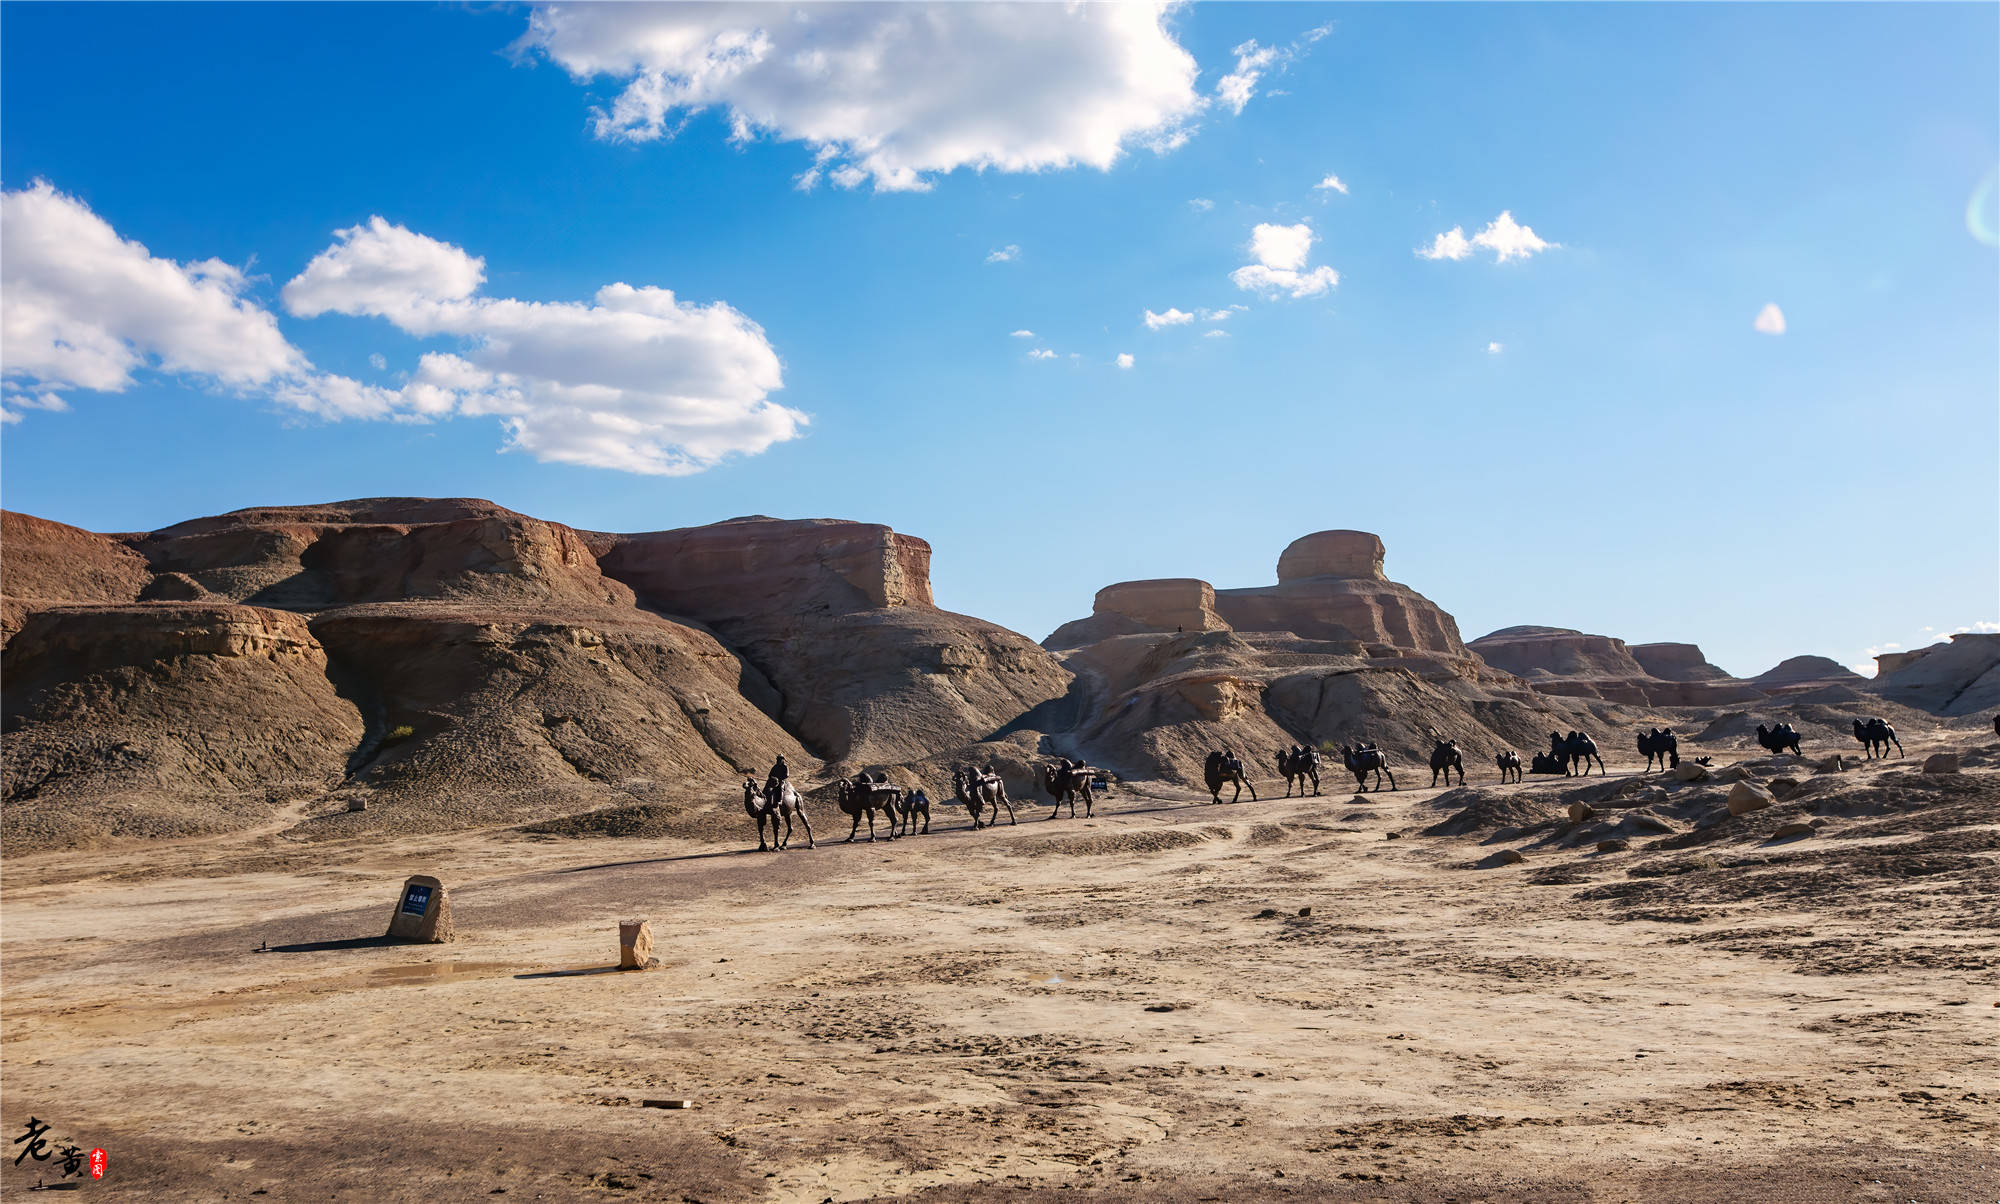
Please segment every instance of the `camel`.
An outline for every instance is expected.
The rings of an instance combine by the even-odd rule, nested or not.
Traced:
[[[774,851],[766,846],[764,828],[768,819],[775,851],[785,851],[792,834],[794,815],[805,826],[809,849],[815,847],[814,835],[801,797],[788,781],[779,780],[761,790],[753,778],[746,778],[744,784],[744,805],[746,814],[757,821],[760,841],[759,851]],[[785,826],[784,835],[779,837],[778,824],[781,817]]]
[[[897,832],[896,822],[892,821],[892,835],[928,834],[930,821],[931,803],[925,791],[920,787],[908,793],[898,809],[897,818],[900,822],[900,833]],[[912,832],[918,814],[923,819],[921,832]]]
[[[1510,750],[1505,750],[1496,755],[1496,766],[1501,772],[1503,784],[1509,781],[1518,782],[1522,780],[1522,763],[1517,753]]]
[[[1671,728],[1663,729],[1654,728],[1649,732],[1640,732],[1637,737],[1637,750],[1648,758],[1645,772],[1651,772],[1657,759],[1659,769],[1664,770],[1678,765],[1677,737]]]
[[[1601,777],[1606,771],[1594,741],[1583,733],[1571,731],[1567,737],[1551,732],[1551,756],[1564,761],[1564,776],[1572,776],[1575,765],[1583,764],[1583,772],[1579,776],[1588,776],[1590,761],[1596,760]]]
[[[1320,794],[1319,770],[1323,761],[1317,750],[1299,744],[1288,751],[1281,751],[1275,756],[1279,774],[1285,778],[1287,787],[1287,798],[1291,797],[1295,781],[1302,797],[1305,793],[1306,783],[1310,781],[1312,795]]]
[[[1888,746],[1894,742],[1899,757],[1903,756],[1904,752],[1892,726],[1879,717],[1871,717],[1864,723],[1860,718],[1853,721],[1855,738],[1867,748],[1867,757],[1873,759],[1879,746],[1881,756],[1886,758]]]
[[[889,783],[886,774],[878,773],[872,776],[866,773],[859,774],[852,780],[841,780],[838,787],[838,804],[841,810],[852,817],[850,834],[846,841],[850,843],[855,839],[862,816],[866,815],[870,829],[869,842],[875,841],[875,813],[881,809],[890,827],[889,839],[894,839],[904,796],[904,790]]]
[[[1049,820],[1055,819],[1065,801],[1069,804],[1071,818],[1075,818],[1075,802],[1080,795],[1085,804],[1085,817],[1090,819],[1094,803],[1093,786],[1094,771],[1081,762],[1073,762],[1063,757],[1059,762],[1042,766],[1041,783],[1054,802]]]
[[[1343,745],[1341,749],[1344,765],[1357,777],[1357,790],[1365,793],[1367,774],[1375,773],[1376,791],[1380,792],[1382,776],[1387,773],[1391,790],[1397,790],[1393,774],[1383,753],[1373,745],[1363,742],[1354,747]]]
[[[1788,723],[1781,723],[1768,730],[1760,723],[1756,729],[1756,737],[1758,744],[1773,754],[1780,754],[1788,749],[1794,756],[1802,756],[1800,745],[1800,737],[1796,730]]]
[[[1430,758],[1430,767],[1433,774],[1433,789],[1437,786],[1438,774],[1443,771],[1445,784],[1448,788],[1451,783],[1451,770],[1456,767],[1461,787],[1465,784],[1462,754],[1455,741],[1436,739]]]
[[[955,796],[967,809],[974,821],[974,830],[996,825],[1000,808],[1005,806],[1012,826],[1018,823],[1002,779],[988,766],[983,769],[967,766],[953,770],[953,784]],[[991,819],[982,823],[982,814],[991,814]]]
[[[1257,801],[1257,795],[1253,784],[1245,777],[1243,763],[1227,748],[1220,751],[1211,751],[1206,757],[1204,767],[1204,782],[1210,790],[1213,803],[1221,803],[1219,792],[1223,785],[1233,783],[1236,788],[1231,803],[1239,800],[1244,789],[1249,789],[1253,801]]]

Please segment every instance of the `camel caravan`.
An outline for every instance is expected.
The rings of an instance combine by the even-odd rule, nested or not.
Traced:
[[[923,789],[900,787],[878,770],[835,781],[836,806],[851,819],[847,842],[855,841],[865,820],[868,841],[876,840],[879,815],[885,840],[930,833],[932,801]],[[807,849],[817,847],[803,797],[789,782],[790,771],[781,754],[761,786],[750,776],[742,782],[744,813],[757,824],[760,851],[785,851],[797,828],[803,828]],[[1502,749],[1494,759],[1502,784],[1521,783],[1525,774],[1588,776],[1593,764],[1601,777],[1608,773],[1595,742],[1586,732],[1551,732],[1548,753],[1536,753],[1525,766],[1518,752]],[[1045,818],[1075,817],[1081,801],[1084,819],[1093,818],[1096,795],[1111,788],[1113,773],[1064,756],[1037,766],[1034,778],[1052,806]],[[1009,825],[1019,825],[1014,802],[994,766],[953,766],[949,801],[966,809],[975,831],[997,826],[1003,812]],[[1344,768],[1354,775],[1359,794],[1399,789],[1387,755],[1374,743],[1362,739],[1336,747]],[[1275,753],[1275,769],[1286,785],[1285,798],[1321,795],[1322,751],[1302,743]],[[1234,804],[1247,792],[1254,803],[1259,797],[1242,759],[1229,747],[1207,753],[1202,774],[1212,804],[1222,804],[1221,791],[1230,787]],[[1458,743],[1432,730],[1431,788],[1466,784],[1464,756]],[[1635,749],[1647,759],[1643,773],[1678,768],[1681,760],[1673,728],[1639,730]],[[1854,734],[1870,758],[1904,754],[1893,727],[1878,717],[1854,720]],[[1772,755],[1803,756],[1801,734],[1788,723],[1755,727],[1755,742]]]

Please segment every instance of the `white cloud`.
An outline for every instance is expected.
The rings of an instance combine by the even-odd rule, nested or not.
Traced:
[[[283,337],[272,315],[246,295],[248,282],[240,270],[213,259],[183,263],[153,256],[143,244],[125,239],[85,204],[39,180],[0,199],[0,357],[9,386],[7,405],[20,408],[61,409],[61,391],[72,389],[120,392],[134,384],[134,372],[144,369],[202,377],[239,391],[309,369],[307,359]]]
[[[1510,210],[1504,212],[1472,239],[1473,244],[1494,251],[1496,262],[1503,263],[1512,258],[1525,258],[1558,245],[1546,242],[1535,234],[1531,228],[1519,224],[1512,218]]]
[[[1208,338],[1226,338],[1230,337],[1229,332],[1221,329],[1212,329],[1205,332],[1203,337]]]
[[[985,259],[985,263],[998,263],[1016,260],[1020,254],[1020,246],[1010,244],[1002,248],[992,251]]]
[[[1329,174],[1313,187],[1318,191],[1335,191],[1343,195],[1348,195],[1349,187],[1335,174]]]
[[[1165,313],[1156,313],[1148,309],[1144,311],[1143,322],[1149,330],[1157,330],[1165,327],[1191,323],[1195,319],[1195,314],[1170,307]]]
[[[761,327],[725,303],[682,303],[670,290],[613,283],[599,289],[591,302],[535,302],[475,296],[482,260],[378,218],[347,230],[282,291],[288,308],[301,317],[326,312],[383,317],[415,337],[452,336],[464,340],[463,355],[427,355],[398,400],[420,414],[497,415],[509,430],[509,446],[547,460],[657,475],[685,475],[711,467],[731,454],[754,454],[798,434],[807,417],[767,399],[783,383],[780,364]],[[337,405],[364,406],[387,392],[347,383],[319,394]]]
[[[1304,53],[1305,49],[1332,31],[1329,24],[1311,29],[1284,47],[1260,45],[1255,39],[1248,40],[1235,47],[1232,52],[1237,57],[1234,69],[1220,78],[1215,89],[1216,99],[1239,115],[1255,94],[1257,85],[1265,73],[1275,67],[1282,70]]]
[[[581,82],[605,76],[624,85],[608,107],[593,113],[598,138],[637,143],[672,136],[683,117],[712,107],[723,111],[737,141],[765,134],[810,146],[819,158],[798,184],[809,190],[821,173],[847,188],[871,178],[876,190],[922,190],[931,186],[930,174],[965,168],[1019,172],[1084,165],[1106,169],[1134,143],[1163,151],[1182,143],[1204,102],[1195,89],[1197,64],[1166,26],[1171,2],[1092,4],[1001,3],[726,5],[552,4],[535,8],[517,48],[543,53]]]
[[[1254,228],[1250,245],[1251,254],[1265,267],[1280,270],[1297,270],[1305,265],[1314,236],[1310,226],[1304,223],[1288,226],[1263,223]]]
[[[1036,348],[1030,350],[1027,354],[1029,359],[1047,360],[1056,358],[1056,353],[1051,350],[1043,348]]]
[[[1135,361],[1133,356],[1128,353],[1121,353],[1117,355],[1115,362],[1117,367],[1121,369],[1129,369],[1133,367]]]
[[[393,318],[395,310],[463,299],[472,295],[485,280],[484,262],[454,246],[420,235],[375,216],[366,225],[335,231],[336,244],[316,257],[281,292],[287,311],[303,318],[328,312],[374,313]]]
[[[1017,338],[1026,338],[1031,339],[1035,337],[1034,332],[1026,329],[1018,329],[1010,333],[1010,337]]]
[[[1768,303],[1756,316],[1753,322],[1753,329],[1757,332],[1769,335],[1783,335],[1787,329],[1786,319],[1780,307],[1774,303]]]
[[[1214,322],[1221,322],[1229,320],[1235,312],[1248,308],[1240,305],[1233,305],[1227,308],[1203,309],[1198,312],[1203,321]]]
[[[1288,295],[1295,299],[1320,295],[1337,286],[1339,273],[1326,264],[1304,271],[1315,236],[1309,225],[1299,223],[1291,226],[1260,224],[1254,228],[1248,250],[1258,262],[1236,269],[1230,277],[1240,290]]]
[[[1450,231],[1438,234],[1429,248],[1418,248],[1416,254],[1421,257],[1433,260],[1460,260],[1466,258],[1471,252],[1471,244],[1464,236],[1462,227],[1455,226]]]
[[[1417,256],[1433,260],[1461,260],[1467,258],[1475,247],[1492,251],[1496,264],[1517,258],[1525,259],[1544,250],[1556,248],[1561,245],[1543,240],[1529,227],[1517,223],[1509,211],[1504,211],[1483,229],[1467,240],[1462,227],[1455,226],[1450,231],[1437,235],[1430,247],[1416,249]]]
[[[1490,354],[1501,354],[1504,350],[1504,344],[1496,341],[1491,341],[1487,344],[1486,351]]]
[[[372,368],[378,371],[385,371],[387,368],[387,359],[379,353],[374,353],[369,356],[369,363]]]
[[[1215,206],[1214,200],[1198,197],[1189,200],[1188,205],[1197,212],[1205,212],[1213,210]]]

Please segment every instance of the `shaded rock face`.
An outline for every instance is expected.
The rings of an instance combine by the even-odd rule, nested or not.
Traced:
[[[1568,629],[1533,626],[1517,626],[1496,631],[1471,642],[1468,646],[1488,664],[1526,678],[1556,677],[1573,678],[1632,678],[1649,676],[1622,640]]]
[[[352,781],[393,807],[435,813],[435,827],[463,825],[449,813],[474,796],[485,822],[559,809],[570,798],[586,800],[635,781],[704,782],[725,793],[747,773],[760,774],[780,753],[804,771],[812,760],[763,708],[777,705],[776,690],[708,633],[637,610],[609,607],[540,611],[425,603],[360,606],[324,613],[312,620],[312,630],[370,716],[368,740],[357,749]],[[337,812],[308,824],[308,836],[345,836],[362,822]]]
[[[1658,642],[1628,646],[1629,653],[1648,675],[1668,681],[1705,681],[1728,679],[1730,674],[1708,662],[1698,646],[1690,643]]]
[[[1953,635],[1948,642],[1902,655],[1892,666],[1889,657],[1877,658],[1882,669],[1873,686],[1875,692],[1892,701],[1943,716],[1965,715],[2000,707],[2000,634],[1964,633]]]
[[[320,794],[338,784],[365,729],[358,707],[335,687],[324,650],[300,615],[239,605],[139,604],[116,606],[61,606],[33,613],[7,648],[4,756],[6,805],[0,825],[12,851],[51,841],[91,843],[106,838],[182,836],[239,828],[269,815],[274,804]]]
[[[592,534],[604,570],[658,609],[700,620],[733,644],[778,687],[783,723],[825,759],[843,764],[892,764],[917,760],[995,736],[1033,710],[1063,698],[1072,677],[1046,650],[1002,627],[935,608],[929,584],[930,545],[880,525],[839,521],[747,518],[704,527],[633,535]]]
[[[117,539],[25,514],[0,510],[0,609],[0,644],[13,637],[29,613],[49,605],[71,602],[117,603],[135,601],[147,585],[151,573],[144,559]]]

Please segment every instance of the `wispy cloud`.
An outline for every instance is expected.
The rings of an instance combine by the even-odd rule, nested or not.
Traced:
[[[1329,34],[1333,28],[1330,23],[1310,29],[1284,46],[1264,46],[1252,38],[1240,44],[1231,51],[1236,57],[1236,67],[1218,80],[1215,90],[1216,101],[1239,115],[1256,93],[1257,85],[1266,73],[1274,69],[1281,71],[1306,53],[1310,46]]]
[[[1010,333],[1010,337],[1019,338],[1031,339],[1035,337],[1034,332],[1026,329],[1018,329]]]
[[[1774,303],[1768,303],[1759,312],[1753,321],[1753,328],[1756,332],[1774,336],[1784,334],[1787,329],[1786,319],[1780,307]]]
[[[1504,344],[1496,341],[1491,341],[1487,344],[1486,351],[1490,354],[1501,354],[1504,350]]]
[[[1190,312],[1182,311],[1177,308],[1170,308],[1161,314],[1148,309],[1144,311],[1143,321],[1148,330],[1157,330],[1164,327],[1188,324],[1194,321],[1195,315]]]
[[[1329,174],[1313,187],[1317,191],[1325,192],[1330,191],[1345,195],[1349,193],[1349,187],[1335,174]]]
[[[1020,246],[1013,244],[1009,244],[1002,248],[994,250],[985,258],[985,263],[994,263],[1009,262],[1017,259],[1021,252]]]
[[[1213,210],[1216,202],[1208,198],[1202,197],[1191,198],[1187,203],[1190,208],[1198,212],[1207,212]]]
[[[1034,348],[1027,353],[1029,359],[1044,360],[1048,360],[1056,358],[1056,352],[1045,348]]]

